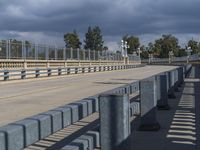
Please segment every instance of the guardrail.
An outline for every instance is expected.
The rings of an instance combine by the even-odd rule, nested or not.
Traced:
[[[6,81],[10,79],[10,77],[20,77],[21,79],[25,79],[29,77],[33,77],[38,78],[41,76],[45,76],[49,77],[53,75],[59,75],[57,76],[64,75],[75,74],[86,73],[97,72],[108,71],[117,70],[134,68],[139,67],[146,66],[142,64],[138,64],[140,65],[120,65],[102,66],[96,66],[78,67],[67,67],[49,68],[44,68],[26,69],[8,70],[0,70],[0,78],[2,77],[4,81]]]
[[[130,116],[139,114],[141,118],[140,130],[159,130],[160,127],[157,121],[155,111],[156,107],[163,109],[169,109],[168,102],[168,96],[171,96],[179,85],[183,83],[184,76],[188,74],[191,68],[191,64],[183,67],[179,67],[176,69],[156,75],[140,81],[131,83],[97,95],[65,105],[31,117],[0,127],[0,150],[20,150],[66,127],[95,112],[100,112],[100,134],[96,131],[89,131],[80,137],[63,147],[62,150],[80,150],[84,149],[92,150],[97,145],[101,144],[101,150],[117,150],[121,149],[126,150],[130,144],[127,140],[130,134]],[[139,90],[140,95],[140,101],[129,101],[129,95]]]
[[[188,63],[186,64],[193,62],[199,62],[200,60],[199,55],[197,54],[193,54],[195,55],[192,55],[180,57],[164,58],[154,58],[144,59],[143,58],[142,63],[155,64],[159,64],[157,63],[162,64],[169,64],[174,63],[172,64],[177,63],[186,63],[184,64]]]

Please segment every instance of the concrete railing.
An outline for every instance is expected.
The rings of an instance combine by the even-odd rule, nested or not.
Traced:
[[[126,150],[129,146],[127,139],[130,135],[130,116],[140,114],[141,118],[140,130],[158,130],[160,127],[156,117],[155,108],[164,109],[169,109],[167,98],[172,96],[177,88],[183,81],[185,75],[189,73],[191,66],[179,67],[176,69],[156,75],[140,81],[131,83],[97,95],[59,107],[37,115],[29,117],[19,121],[0,127],[0,150],[20,150],[70,125],[100,110],[100,134],[96,131],[89,131],[62,148],[62,150],[81,150],[85,149],[92,150],[95,146],[100,144],[102,150],[111,150],[123,148],[123,150]],[[139,91],[140,101],[129,101],[129,95]]]
[[[0,73],[0,78],[2,78],[2,80],[6,81],[13,78],[14,79],[24,79],[33,77],[38,78],[42,76],[44,77],[45,76],[49,77],[53,75],[59,75],[57,76],[64,75],[75,74],[86,73],[97,72],[108,71],[117,70],[134,68],[139,67],[146,66],[142,64],[137,64],[139,65],[122,65],[96,66],[78,67],[68,67],[50,68],[44,68],[26,69],[8,70],[1,70]]]
[[[199,55],[197,54],[193,54],[195,55],[192,55],[180,57],[164,58],[154,58],[144,59],[141,61],[142,63],[151,64],[180,64],[178,65],[182,64],[186,64],[198,62],[199,64],[200,60]]]
[[[36,68],[41,68],[58,67],[64,67],[81,66],[93,66],[110,65],[124,65],[124,61],[123,60],[119,61],[111,60],[25,60],[21,59],[17,60],[13,59],[9,60],[10,59],[0,59],[0,70],[7,69],[19,69]],[[132,64],[140,64],[140,60],[132,61],[131,60],[127,63]]]

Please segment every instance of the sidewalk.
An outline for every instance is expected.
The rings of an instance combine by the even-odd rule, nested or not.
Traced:
[[[131,136],[132,142],[132,149],[135,150],[196,150],[200,149],[199,145],[200,145],[199,139],[200,139],[200,94],[200,67],[193,67],[191,73],[187,79],[186,78],[185,83],[179,90],[181,91],[176,93],[177,99],[169,99],[169,103],[171,107],[170,111],[163,110],[157,111],[157,119],[161,126],[160,130],[156,132],[145,132],[137,131],[139,120],[135,120],[133,123],[133,132]]]

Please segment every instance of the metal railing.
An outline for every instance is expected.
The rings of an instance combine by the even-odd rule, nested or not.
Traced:
[[[150,63],[148,64],[155,63],[176,63],[178,62],[187,63],[191,62],[200,61],[199,55],[198,54],[194,54],[194,55],[185,56],[181,57],[177,57],[165,58],[154,58],[144,59],[143,58],[142,63]]]
[[[47,68],[42,68],[28,69],[24,69],[6,70],[0,70],[0,81],[2,77],[2,80],[6,81],[10,79],[18,79],[35,78],[33,77],[38,78],[42,76],[45,77],[49,77],[53,75],[55,76],[56,75],[60,76],[61,75],[77,74],[84,73],[90,73],[94,72],[109,71],[116,70],[127,69],[146,66],[144,65],[141,64],[137,65],[114,65],[96,66],[78,67],[65,67]]]

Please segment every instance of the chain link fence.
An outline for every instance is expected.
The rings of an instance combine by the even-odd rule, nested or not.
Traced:
[[[122,61],[123,59],[122,55],[118,52],[108,51],[98,51],[92,50],[76,49],[60,47],[38,44],[36,44],[28,42],[20,41],[3,40],[1,41],[0,42],[0,59],[16,59],[37,60],[105,60]],[[138,61],[140,57],[136,56],[128,55],[130,61]]]

